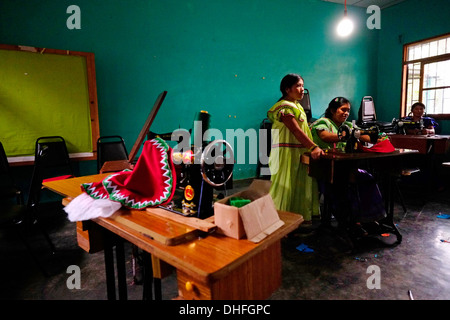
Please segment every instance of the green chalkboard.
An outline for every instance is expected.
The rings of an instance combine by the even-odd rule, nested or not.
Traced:
[[[33,159],[36,138],[43,136],[61,136],[65,138],[69,152],[73,158],[84,159],[96,159],[96,143],[99,133],[94,57],[92,53],[74,52],[62,50],[28,47],[0,45],[0,140],[3,144],[10,162],[27,163]]]

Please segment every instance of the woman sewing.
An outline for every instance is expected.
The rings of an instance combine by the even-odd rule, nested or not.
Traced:
[[[340,129],[344,124],[350,128],[353,128],[352,122],[347,121],[349,116],[351,107],[349,100],[343,97],[335,97],[329,104],[325,112],[324,116],[315,121],[311,126],[311,131],[314,142],[321,148],[325,150],[328,149],[339,149],[343,151],[346,144],[343,140],[344,136],[338,134]],[[363,142],[371,142],[370,136],[366,135],[362,135],[359,139]]]
[[[352,236],[364,236],[368,234],[363,225],[364,224],[372,228],[374,222],[385,217],[386,214],[380,192],[374,179],[367,171],[356,168],[340,175],[338,181],[330,185],[323,182],[319,182],[321,193],[325,194],[329,202],[331,211],[338,221],[339,225],[349,231]],[[314,142],[326,151],[329,149],[337,149],[341,151],[345,149],[346,142],[343,140],[343,136],[339,134],[339,128],[344,125],[353,127],[351,123],[347,121],[350,113],[351,106],[349,100],[343,97],[335,97],[329,104],[323,116],[310,125]],[[359,139],[364,142],[371,142],[370,136],[366,135],[362,135]]]
[[[439,125],[433,118],[424,116],[425,112],[425,105],[420,102],[415,102],[411,107],[411,111],[408,116],[402,119],[403,120],[411,123],[405,124],[405,133],[413,135],[435,135],[435,128]]]

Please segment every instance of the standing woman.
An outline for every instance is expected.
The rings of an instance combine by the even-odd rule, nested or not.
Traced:
[[[310,222],[313,216],[319,216],[319,199],[317,181],[308,175],[307,166],[300,161],[301,155],[306,152],[310,152],[313,159],[319,159],[323,152],[312,140],[311,132],[308,125],[306,114],[298,101],[302,99],[304,94],[304,80],[299,74],[288,74],[281,80],[280,89],[282,96],[276,104],[268,111],[267,115],[272,124],[272,147],[269,158],[269,167],[272,175],[270,193],[277,209],[301,214],[306,222]]]

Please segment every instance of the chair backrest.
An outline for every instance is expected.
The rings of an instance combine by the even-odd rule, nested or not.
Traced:
[[[40,191],[42,187],[42,182],[44,179],[56,177],[64,175],[69,175],[73,176],[73,171],[70,160],[69,155],[64,138],[60,136],[49,136],[45,137],[41,137],[36,140],[35,149],[35,161],[30,185],[30,189],[28,203],[29,205],[38,204],[40,197]]]
[[[69,155],[64,138],[60,136],[49,136],[47,137],[41,137],[36,140],[35,149],[35,164],[42,168],[52,168],[63,167],[71,172],[72,172]]]
[[[99,172],[105,162],[109,161],[122,160],[128,160],[128,153],[125,144],[124,139],[120,136],[116,135],[114,136],[106,136],[100,137],[97,141],[97,172]]]
[[[304,94],[303,98],[299,102],[303,108],[307,116],[307,121],[310,122],[312,117],[312,112],[311,107],[309,90],[305,88],[304,90]]]
[[[358,114],[358,123],[362,123],[375,121],[377,120],[374,102],[372,97],[370,96],[364,96],[362,99],[360,107]]]
[[[264,118],[260,125],[259,146],[258,158],[257,171],[256,177],[259,179],[264,172],[267,177],[269,171],[268,167],[268,161],[271,149],[272,143],[272,137],[271,133],[272,123],[268,118]]]

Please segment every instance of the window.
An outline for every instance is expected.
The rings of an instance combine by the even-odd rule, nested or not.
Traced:
[[[426,107],[426,114],[432,116],[437,119],[450,119],[450,34],[410,44],[404,46],[402,95],[401,116],[406,116],[410,111],[410,106],[417,101],[423,102]]]

